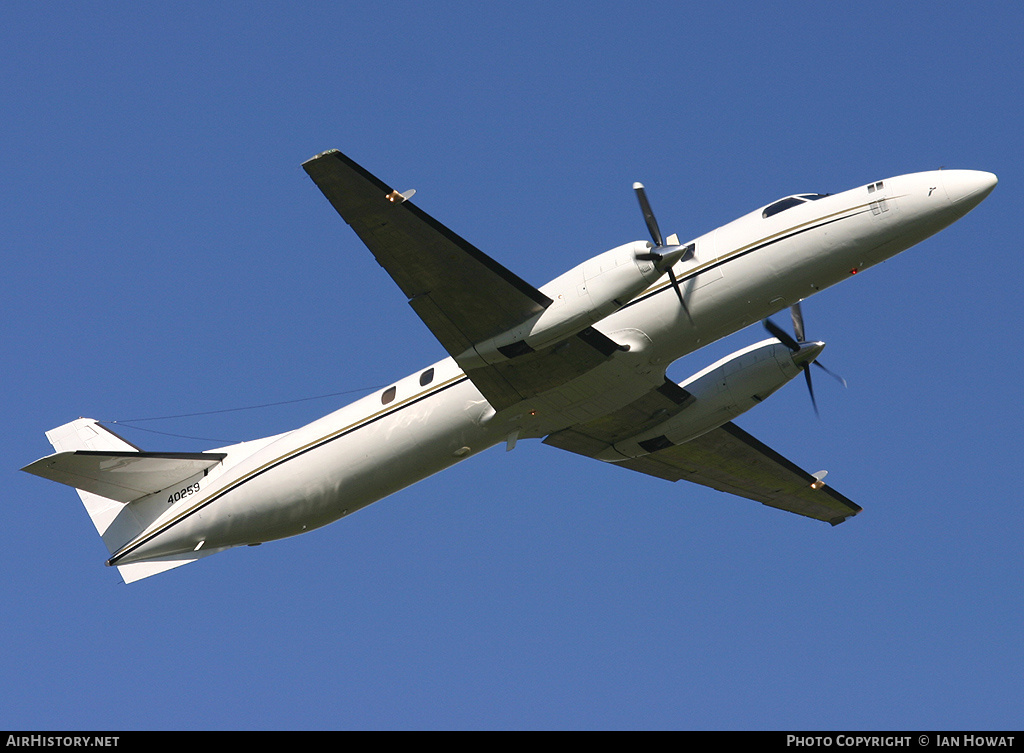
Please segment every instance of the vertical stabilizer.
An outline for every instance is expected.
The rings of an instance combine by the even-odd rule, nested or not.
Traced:
[[[46,436],[58,454],[42,459],[23,470],[71,485],[79,484],[88,485],[86,478],[76,479],[66,471],[81,472],[81,468],[70,466],[66,454],[83,453],[110,453],[118,458],[106,470],[100,469],[99,474],[123,475],[127,466],[142,463],[160,454],[146,453],[92,419],[81,418],[46,432]],[[111,555],[137,537],[166,507],[145,502],[145,497],[134,500],[120,501],[76,487],[87,512]],[[128,583],[189,563],[220,550],[212,549],[198,552],[118,566],[122,579]],[[170,461],[165,454],[151,464],[159,465],[158,478],[163,479],[166,467],[176,462],[184,469],[181,474],[188,475],[203,471],[201,466],[221,461],[225,455],[221,453],[197,454],[177,453]],[[196,466],[196,458],[209,458]],[[57,466],[65,472],[59,474],[52,469]],[[156,485],[169,483],[173,475]],[[100,465],[108,464],[105,458]]]
[[[102,426],[94,419],[81,418],[46,432],[46,437],[57,452],[69,452],[78,450],[140,452],[139,448]],[[92,521],[111,554],[141,532],[143,528],[129,516],[118,517],[125,507],[123,503],[80,489],[76,489]]]
[[[46,432],[46,437],[57,452],[80,450],[140,451],[140,449],[103,426],[94,419],[80,418],[76,420]]]

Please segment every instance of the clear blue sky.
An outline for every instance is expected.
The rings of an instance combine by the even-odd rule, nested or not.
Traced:
[[[1022,76],[1020,3],[512,3],[258,3],[12,3],[0,10],[0,224],[3,379],[0,728],[105,729],[464,728],[1020,728],[1024,691],[1021,333]],[[839,191],[892,175],[947,166],[995,171],[1000,187],[967,218],[916,248],[804,303],[809,335],[829,342],[823,358],[850,386],[818,380],[819,421],[797,382],[736,422],[861,504],[865,513],[837,529],[684,483],[666,484],[526,441],[509,454],[496,448],[327,528],[293,539],[225,553],[126,587],[103,563],[106,554],[73,490],[17,471],[50,450],[42,432],[79,416],[121,420],[217,410],[384,385],[445,355],[390,280],[300,169],[301,161],[337,147],[398,188],[417,188],[417,204],[536,286],[604,249],[647,236],[630,184],[644,181],[663,230],[692,238],[787,193]],[[119,429],[146,450],[196,450],[291,429],[341,405],[348,396],[138,426],[213,442]],[[677,363],[669,373],[680,381],[724,354],[765,337],[756,326]]]

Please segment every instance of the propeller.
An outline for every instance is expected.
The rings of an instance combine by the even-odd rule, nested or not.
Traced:
[[[811,374],[809,366],[812,363],[840,382],[846,388],[846,380],[826,367],[817,360],[818,355],[824,347],[824,342],[810,343],[805,340],[804,322],[799,301],[790,308],[795,337],[791,336],[770,319],[764,319],[765,329],[794,353],[794,360],[804,372],[805,378],[815,414],[820,416],[814,394]]]
[[[639,260],[653,261],[659,272],[666,272],[683,308],[692,325],[694,321],[686,305],[682,291],[672,268],[680,259],[693,252],[693,245],[681,246],[676,243],[666,246],[656,219],[654,215],[647,197],[644,186],[640,182],[635,182],[632,187],[636,193],[647,227],[654,243],[653,249],[646,253],[637,254],[635,258]],[[677,240],[673,234],[669,240]]]

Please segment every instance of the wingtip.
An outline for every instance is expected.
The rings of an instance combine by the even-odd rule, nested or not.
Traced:
[[[338,153],[340,151],[337,149],[330,149],[315,155],[301,164],[305,165],[311,163],[317,160],[326,156]]]

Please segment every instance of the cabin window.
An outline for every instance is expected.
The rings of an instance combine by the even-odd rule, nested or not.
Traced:
[[[396,396],[397,387],[395,386],[390,387],[382,393],[381,400],[382,404],[386,405],[394,400]]]
[[[425,386],[429,384],[433,379],[434,375],[434,368],[430,368],[421,373],[419,380],[420,386]]]

